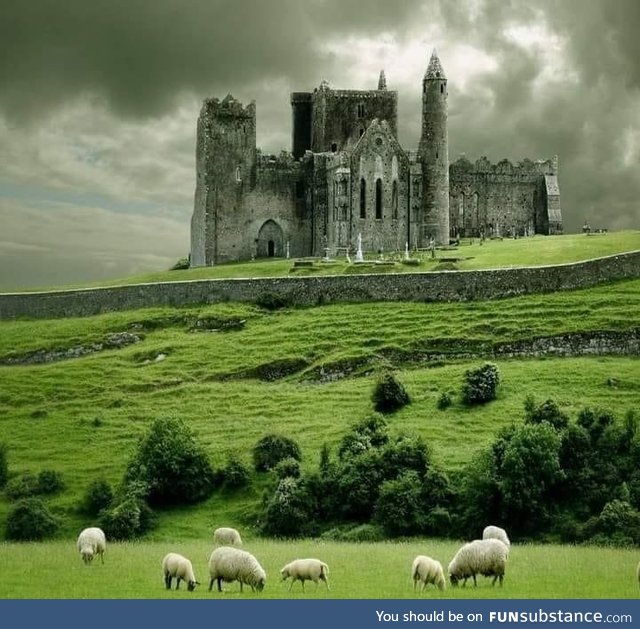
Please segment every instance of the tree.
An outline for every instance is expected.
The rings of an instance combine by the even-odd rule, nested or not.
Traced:
[[[410,403],[410,398],[404,387],[394,376],[391,372],[384,371],[377,379],[372,395],[372,400],[376,411],[382,413],[392,413]]]
[[[148,487],[148,499],[151,505],[166,505],[197,502],[209,496],[214,489],[214,472],[202,447],[198,445],[188,427],[179,419],[159,419],[154,421],[146,435],[139,442],[136,454],[128,466],[125,476],[125,484],[134,481],[140,481]]]
[[[478,368],[465,371],[464,380],[462,388],[462,399],[465,404],[470,405],[485,403],[496,398],[497,388],[500,381],[500,372],[495,364],[488,362]]]

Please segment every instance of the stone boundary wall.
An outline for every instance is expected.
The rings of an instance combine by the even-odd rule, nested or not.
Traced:
[[[179,306],[228,302],[251,302],[266,294],[276,295],[292,305],[307,306],[330,303],[390,301],[445,302],[498,299],[524,295],[586,288],[613,281],[640,277],[640,250],[576,263],[548,266],[485,270],[390,274],[375,274],[239,279],[197,280],[125,285],[112,287],[0,294],[0,320],[20,317],[47,318],[86,316],[112,311],[163,306]]]

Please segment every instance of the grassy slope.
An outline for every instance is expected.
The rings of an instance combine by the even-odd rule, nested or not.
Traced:
[[[577,234],[561,236],[540,236],[524,239],[487,240],[481,245],[477,238],[470,245],[467,240],[457,250],[436,252],[438,257],[459,257],[465,259],[456,264],[459,269],[481,269],[517,266],[537,266],[543,264],[556,264],[577,261],[640,249],[640,231],[629,230],[588,236]],[[292,260],[277,259],[252,262],[223,264],[213,267],[176,271],[165,271],[95,283],[77,284],[69,287],[107,286],[135,283],[189,280],[211,278],[287,276],[292,272]],[[431,259],[429,251],[411,255],[423,260],[420,266],[409,266],[398,264],[392,267],[368,266],[356,267],[341,260],[329,265],[318,264],[312,269],[295,269],[296,275],[307,275],[340,274],[356,272],[378,273],[383,272],[417,272],[434,270],[439,261]],[[401,260],[404,252],[391,252],[386,255],[387,259]]]
[[[423,593],[414,593],[410,576],[411,561],[418,554],[428,554],[440,560],[445,568],[459,546],[458,542],[424,539],[398,543],[352,544],[334,542],[249,540],[245,547],[255,554],[267,572],[267,584],[263,593],[254,593],[248,588],[240,595],[238,583],[225,584],[225,593],[208,592],[207,560],[212,548],[210,541],[152,542],[108,545],[104,564],[83,565],[72,541],[35,544],[0,545],[0,563],[3,567],[3,577],[0,583],[0,598],[146,598],[187,599],[200,598],[232,600],[254,598],[377,598],[384,599],[503,598],[520,599],[543,598],[637,598],[637,584],[634,577],[637,553],[631,550],[545,545],[513,545],[503,587],[491,587],[489,579],[478,577],[478,587],[450,588],[441,593],[431,586]],[[291,559],[315,555],[329,564],[331,590],[307,582],[304,594],[298,582],[288,592],[288,583],[279,581],[279,569]],[[203,583],[194,593],[187,592],[183,585],[180,591],[166,591],[162,582],[160,566],[162,557],[169,551],[180,552],[191,558],[196,576]],[[593,577],[597,565],[597,578]]]
[[[0,357],[43,348],[67,347],[99,340],[105,333],[125,330],[138,323],[149,329],[144,340],[137,345],[49,365],[0,367],[0,425],[14,473],[52,468],[63,472],[70,488],[51,502],[56,511],[66,517],[62,535],[72,536],[84,522],[73,510],[89,482],[102,475],[117,483],[135,443],[153,418],[170,415],[182,417],[197,432],[216,465],[222,465],[228,452],[236,451],[248,462],[250,447],[265,433],[276,430],[299,440],[307,467],[315,466],[322,443],[336,444],[349,425],[370,413],[371,375],[324,384],[311,383],[298,374],[274,383],[235,378],[221,383],[217,377],[282,358],[305,358],[315,367],[349,357],[375,357],[382,347],[441,347],[444,338],[452,348],[471,339],[508,340],[580,330],[627,329],[640,326],[640,281],[626,281],[589,290],[468,304],[390,304],[340,305],[268,313],[247,305],[226,304],[185,310],[160,309],[115,313],[82,319],[0,322]],[[437,368],[405,368],[398,373],[415,401],[389,421],[393,430],[419,432],[432,447],[434,459],[447,469],[458,469],[503,426],[521,419],[524,397],[530,392],[540,401],[553,396],[573,415],[585,405],[608,406],[621,416],[629,409],[640,407],[640,381],[636,358],[607,357],[499,362],[505,380],[497,400],[483,408],[466,409],[457,404],[443,412],[436,410],[436,399],[443,390],[458,389],[468,363],[450,362]],[[218,494],[199,507],[165,513],[151,539],[196,538],[216,523],[250,524],[252,505],[260,498],[262,480],[253,489],[230,500]],[[246,318],[245,330],[223,333],[190,333],[174,319],[186,314]],[[169,354],[164,362],[145,364],[140,359],[162,352]],[[0,522],[4,518],[10,503],[0,498]],[[609,377],[618,380],[616,388],[606,384]]]

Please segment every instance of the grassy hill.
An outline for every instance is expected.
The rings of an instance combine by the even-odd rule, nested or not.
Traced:
[[[140,435],[156,417],[180,417],[195,431],[217,468],[232,451],[249,463],[251,446],[263,435],[276,431],[295,438],[300,444],[305,469],[316,468],[323,443],[334,447],[352,424],[372,412],[370,397],[377,366],[392,364],[414,401],[390,419],[391,431],[419,433],[431,447],[434,460],[448,471],[459,469],[504,426],[522,420],[524,398],[531,393],[539,402],[553,397],[572,417],[584,406],[609,407],[621,418],[627,410],[640,407],[639,363],[636,357],[545,358],[497,361],[504,378],[497,400],[483,407],[467,408],[458,403],[441,412],[435,404],[442,391],[459,390],[463,372],[481,359],[447,359],[445,354],[502,341],[530,339],[571,332],[622,331],[640,328],[640,283],[638,279],[587,290],[466,304],[392,304],[340,305],[269,312],[250,305],[225,304],[195,308],[129,311],[78,319],[0,322],[0,362],[23,357],[37,351],[83,347],[102,341],[107,334],[129,331],[142,337],[133,345],[39,365],[0,365],[0,423],[12,474],[52,469],[63,473],[68,489],[50,501],[53,511],[65,519],[61,536],[74,537],[85,522],[76,507],[90,482],[102,476],[117,484]],[[252,527],[265,479],[256,475],[252,488],[231,496],[219,492],[198,506],[161,512],[159,525],[150,539],[197,538],[216,523]],[[404,360],[414,352],[432,349],[446,357],[428,364]],[[0,522],[4,521],[10,502],[0,494]],[[218,327],[226,322],[237,323],[227,331],[200,331],[208,326]]]
[[[218,278],[276,277],[290,275],[330,275],[356,273],[392,273],[421,272],[437,270],[442,258],[455,259],[454,268],[463,270],[484,269],[568,263],[640,249],[640,230],[624,231],[590,235],[576,234],[557,236],[536,236],[531,238],[486,240],[481,243],[479,239],[464,239],[457,248],[436,251],[436,258],[431,258],[431,252],[424,250],[411,252],[411,257],[420,263],[416,265],[403,265],[404,244],[400,247],[401,251],[385,252],[385,261],[395,260],[397,264],[390,266],[375,265],[376,254],[364,256],[370,264],[357,265],[349,264],[343,258],[327,263],[316,261],[312,267],[294,268],[293,260],[280,259],[260,260],[254,262],[221,264],[211,267],[158,272],[106,281],[70,285],[65,288],[121,285],[125,284]],[[40,287],[27,290],[46,290],[48,287]]]

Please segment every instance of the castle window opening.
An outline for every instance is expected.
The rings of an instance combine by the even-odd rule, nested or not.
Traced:
[[[377,137],[375,141],[375,144],[378,146],[382,146],[383,142],[382,138],[381,137]]]
[[[335,153],[337,150],[337,142],[336,144],[335,142],[331,144],[331,151]]]
[[[444,86],[442,83],[440,86],[440,90],[441,94],[442,94],[444,90]]]
[[[362,136],[364,133],[364,128],[360,128],[359,131],[359,137],[363,137]]]
[[[375,203],[376,209],[376,219],[382,219],[383,215],[382,202],[382,181],[379,177],[376,181],[376,199]]]
[[[235,178],[236,182],[241,182],[241,171],[239,166],[237,166],[235,172]]]
[[[365,107],[364,103],[358,103],[357,108],[357,117],[360,118],[364,118],[365,116]]]
[[[397,220],[398,216],[398,183],[394,179],[392,187],[392,218]]]
[[[360,218],[362,219],[366,218],[366,183],[364,178],[362,178],[360,184]]]

